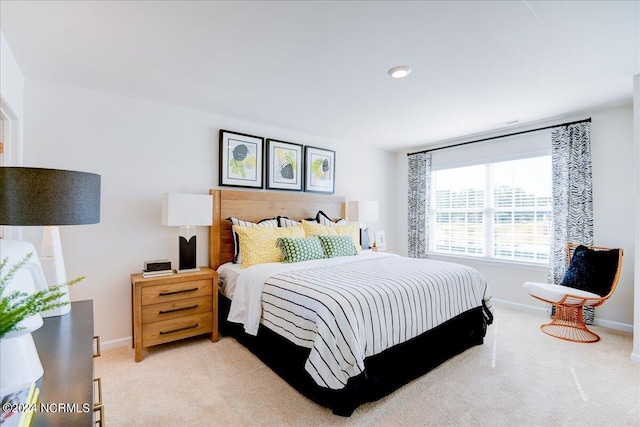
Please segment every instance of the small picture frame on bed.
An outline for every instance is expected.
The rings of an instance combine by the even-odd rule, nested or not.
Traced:
[[[308,146],[305,146],[305,192],[312,192],[332,194],[335,192],[335,151]]]
[[[229,186],[259,188],[263,188],[263,167],[264,161],[263,156],[264,140],[262,137],[234,132],[221,129],[219,139],[219,186]]]
[[[302,191],[303,187],[303,145],[270,139],[266,139],[266,170],[267,174],[266,181],[266,189],[272,189],[298,191]]]

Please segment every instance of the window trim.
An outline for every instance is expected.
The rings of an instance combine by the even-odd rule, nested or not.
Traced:
[[[429,251],[428,256],[429,259],[461,263],[470,262],[475,262],[496,267],[502,266],[502,267],[525,268],[538,271],[548,271],[548,264],[530,262],[522,260],[512,260],[484,257],[486,256],[471,256],[465,255],[430,252]]]
[[[551,157],[550,150],[533,150],[525,153],[504,155],[484,159],[480,162],[474,161],[468,161],[455,163],[451,162],[432,169],[431,186],[429,190],[430,204],[430,211],[428,215],[428,230],[435,230],[438,211],[436,200],[435,184],[437,180],[432,176],[435,172],[471,166],[483,166],[485,170],[485,182],[484,207],[480,209],[464,208],[458,209],[454,208],[447,211],[451,213],[456,211],[465,212],[481,212],[484,220],[482,225],[483,247],[483,255],[460,254],[436,251],[436,238],[429,238],[427,252],[428,256],[475,260],[493,264],[529,266],[547,268],[552,254],[550,253],[546,262],[542,261],[538,262],[525,260],[500,258],[492,256],[494,252],[495,232],[494,222],[495,218],[495,212],[506,210],[494,206],[494,191],[490,165],[494,163],[523,160],[540,157]],[[531,211],[531,207],[512,206],[508,209],[512,212],[521,211]],[[538,212],[535,205],[533,209],[534,215]],[[554,207],[550,206],[551,215]]]

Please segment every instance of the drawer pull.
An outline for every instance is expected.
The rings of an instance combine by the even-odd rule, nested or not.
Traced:
[[[166,314],[171,313],[188,310],[196,309],[200,306],[197,304],[192,306],[186,307],[173,309],[167,310],[161,310],[160,309],[159,314]]]
[[[96,352],[93,355],[94,358],[98,357],[101,355],[100,348],[100,336],[94,336],[93,339],[94,339],[96,343],[96,347],[95,348]]]
[[[94,408],[94,425],[102,427],[104,427],[104,406],[102,405],[97,406],[97,404]],[[95,419],[96,417],[96,412],[97,414],[98,419]]]
[[[163,292],[159,293],[159,296],[165,296],[178,294],[182,293],[193,292],[198,290],[199,288],[196,287],[196,288],[187,289],[183,290],[167,292]]]
[[[94,404],[94,408],[98,408],[98,407],[102,406],[102,395],[101,378],[96,378],[92,381],[94,381],[94,385],[97,385],[97,393],[98,399]],[[95,387],[94,390],[95,392]]]
[[[197,322],[196,324],[189,326],[168,331],[160,331],[160,335],[163,335],[178,332],[191,329],[197,328],[199,325]]]

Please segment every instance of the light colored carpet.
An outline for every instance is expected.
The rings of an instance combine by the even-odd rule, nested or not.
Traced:
[[[142,363],[135,363],[133,349],[126,347],[105,351],[95,362],[96,375],[102,378],[106,426],[318,426],[322,425],[409,426],[640,426],[640,366],[631,363],[632,339],[631,334],[595,327],[591,328],[603,338],[598,344],[571,343],[547,336],[538,329],[547,319],[542,316],[496,306],[495,322],[489,328],[484,344],[470,349],[379,401],[361,405],[350,418],[339,417],[302,396],[232,338],[224,337],[215,345],[203,337],[150,348]]]

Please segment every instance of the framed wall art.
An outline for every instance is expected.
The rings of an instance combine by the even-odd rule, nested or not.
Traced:
[[[308,146],[305,146],[305,191],[310,192],[327,193],[331,194],[335,192],[335,151]]]
[[[268,139],[266,141],[266,189],[273,189],[297,191],[302,191],[303,187],[303,145]]]
[[[259,188],[263,188],[263,169],[264,159],[263,155],[264,139],[261,137],[224,130],[220,130],[219,145],[219,186],[233,186]]]
[[[383,231],[376,231],[374,232],[375,242],[375,246],[379,248],[386,248],[386,243],[385,232]]]

